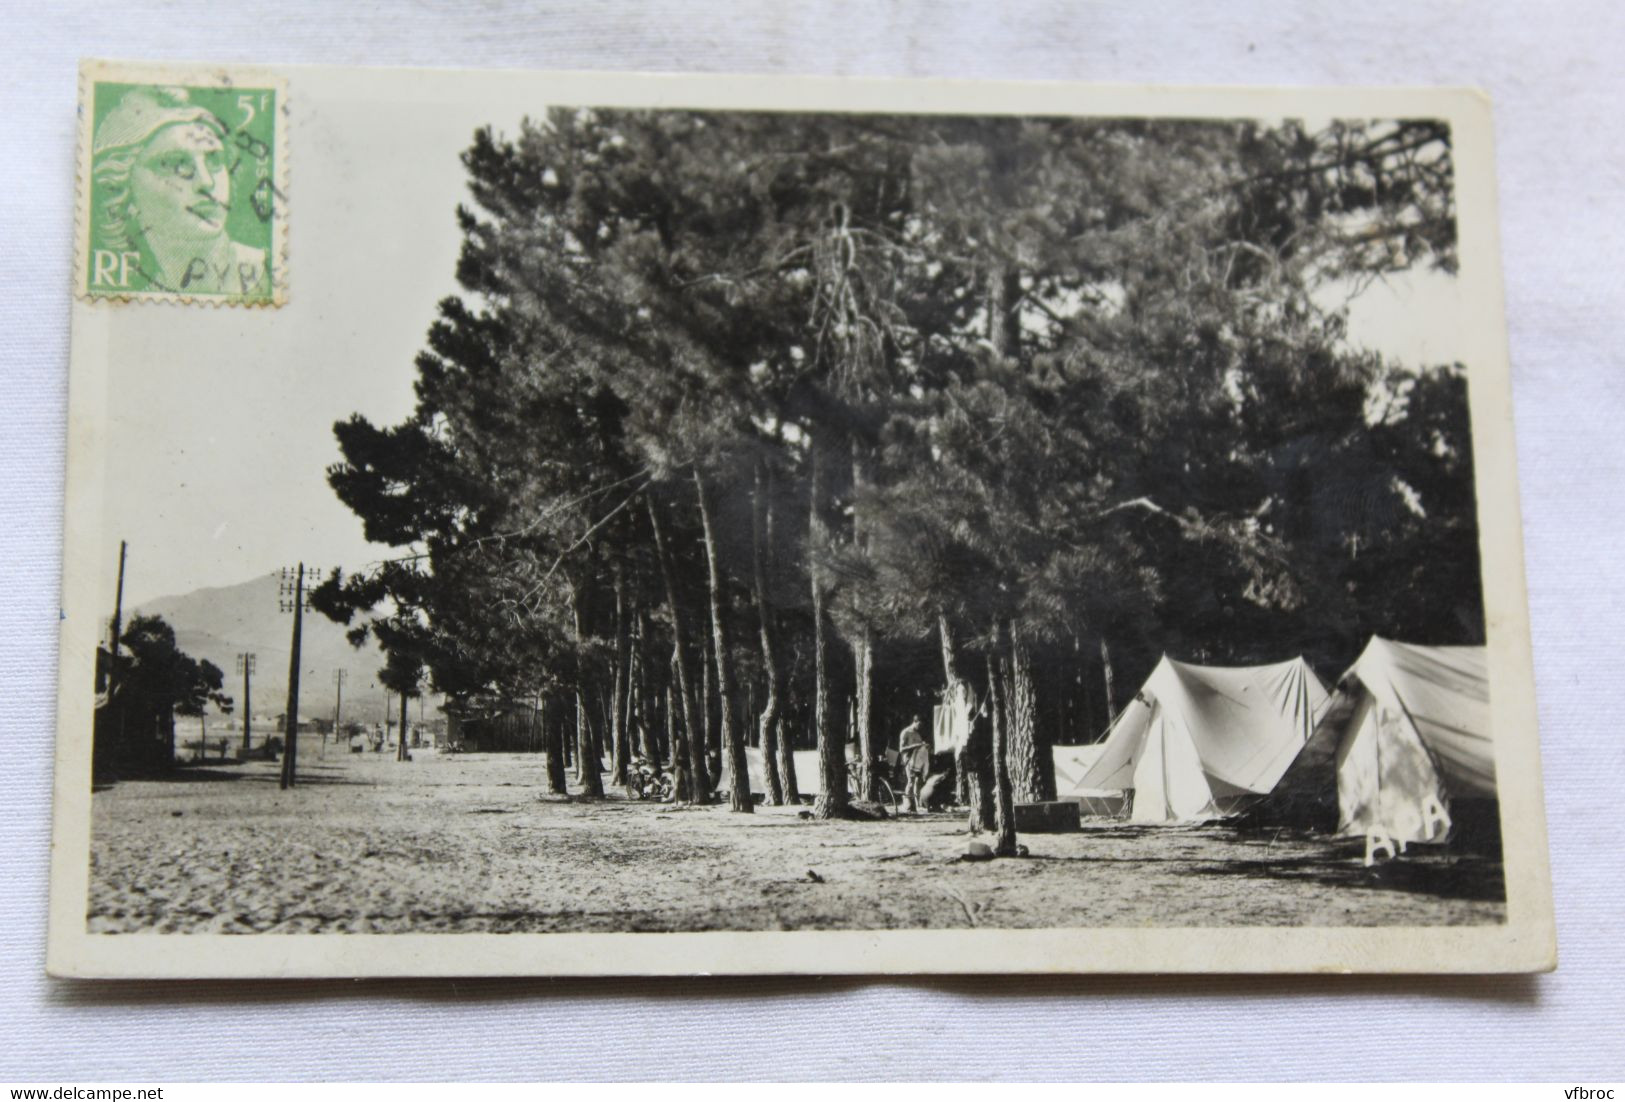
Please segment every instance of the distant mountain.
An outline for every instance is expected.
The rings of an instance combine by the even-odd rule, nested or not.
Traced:
[[[279,612],[279,576],[273,572],[233,586],[200,589],[187,594],[149,600],[126,614],[159,615],[174,628],[180,648],[191,656],[211,661],[226,673],[226,690],[242,709],[242,676],[236,672],[236,655],[247,651],[257,654],[252,685],[254,715],[272,717],[285,711],[290,652],[292,615]],[[307,612],[303,617],[300,710],[302,718],[332,718],[335,701],[334,670],[346,670],[342,709],[346,720],[376,721],[382,714],[383,694],[375,679],[384,657],[374,641],[357,650],[346,638],[346,628],[317,613]],[[418,711],[415,701],[410,710],[415,721]],[[391,712],[399,708],[392,696]]]

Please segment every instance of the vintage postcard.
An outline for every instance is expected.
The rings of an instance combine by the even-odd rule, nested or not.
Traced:
[[[77,977],[1064,972],[1515,972],[1555,966],[1497,240],[1489,105],[1472,91],[1143,89],[1070,85],[420,71],[86,62],[81,73],[69,447],[49,970]]]

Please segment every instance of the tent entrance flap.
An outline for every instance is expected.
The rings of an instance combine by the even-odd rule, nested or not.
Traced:
[[[1419,647],[1374,637],[1344,680],[1348,706],[1335,709],[1336,783],[1341,835],[1383,834],[1401,842],[1443,842],[1451,829],[1450,799],[1495,796],[1495,774],[1489,720],[1487,671],[1482,647]]]
[[[1136,822],[1189,821],[1215,817],[1218,813],[1200,758],[1188,732],[1180,725],[1170,721],[1159,710],[1142,744],[1143,752],[1135,771],[1131,819]]]
[[[1076,786],[1087,791],[1133,791],[1131,818],[1139,822],[1188,822],[1227,814],[1271,791],[1309,739],[1328,695],[1303,659],[1255,667],[1202,667],[1163,658],[1109,733],[1096,760]]]

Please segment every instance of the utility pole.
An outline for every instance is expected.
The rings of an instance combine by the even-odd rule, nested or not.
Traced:
[[[293,615],[288,693],[285,723],[285,743],[280,781],[280,788],[285,789],[296,786],[297,764],[298,704],[302,633],[302,614],[308,604],[308,593],[304,585],[307,568],[301,561],[296,568],[282,568],[279,590],[279,610]],[[314,568],[308,568],[312,575],[320,572]]]
[[[122,594],[124,583],[127,542],[121,539],[120,544],[114,614],[111,621],[111,634],[108,676],[108,697],[109,707],[115,707],[118,725],[118,753],[127,753],[128,749],[125,740],[125,721],[126,711],[122,704],[116,702],[120,640],[122,632]]]
[[[336,696],[334,723],[334,730],[335,742],[339,739],[341,732],[342,702],[342,690],[347,677],[347,671],[343,669],[336,669],[334,673]]]
[[[114,612],[111,621],[110,658],[108,676],[109,699],[111,699],[116,683],[122,623],[122,594],[124,583],[127,546],[126,541],[121,540],[119,554]]]
[[[243,725],[242,748],[245,758],[250,750],[252,714],[251,699],[251,677],[255,668],[256,654],[252,652],[243,652],[236,655],[236,669],[243,675]]]

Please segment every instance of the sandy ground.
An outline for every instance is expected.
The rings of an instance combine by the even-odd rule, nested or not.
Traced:
[[[448,932],[1106,926],[1411,925],[1491,923],[1505,920],[1501,871],[1494,859],[1435,851],[1367,871],[1359,843],[1272,832],[1245,835],[1225,826],[1150,829],[1097,821],[1078,833],[1022,836],[1029,858],[963,863],[968,834],[958,815],[931,815],[881,822],[803,821],[795,808],[759,808],[754,815],[608,799],[588,802],[547,796],[539,758],[418,753],[411,764],[329,747],[321,760],[310,747],[301,754],[304,781],[294,792],[279,791],[275,763],[182,769],[173,779],[116,782],[94,794],[89,928],[93,932]]]

